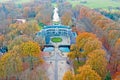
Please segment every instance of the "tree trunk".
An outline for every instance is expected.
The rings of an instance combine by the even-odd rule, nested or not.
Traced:
[[[78,63],[80,63],[79,58],[78,56],[77,59]]]
[[[16,80],[19,80],[18,73],[16,76]]]
[[[30,55],[30,70],[33,70],[33,59]]]

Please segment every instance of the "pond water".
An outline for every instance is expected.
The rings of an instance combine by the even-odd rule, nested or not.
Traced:
[[[50,52],[54,50],[54,47],[46,47],[42,50],[45,52]]]
[[[59,50],[63,52],[70,52],[70,49],[67,47],[59,47]]]

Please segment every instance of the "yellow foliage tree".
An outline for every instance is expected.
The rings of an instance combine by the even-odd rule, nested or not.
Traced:
[[[1,58],[0,60],[0,79],[4,78],[6,75],[5,76],[5,71],[3,70],[5,70],[4,66],[4,62],[1,61]]]
[[[1,68],[2,70],[1,75],[3,75],[4,79],[7,75],[8,78],[13,75],[19,76],[18,75],[22,70],[22,61],[20,57],[18,56],[20,55],[16,55],[18,54],[11,52],[9,52],[5,54],[1,57],[1,61],[0,59],[2,65]]]
[[[70,71],[68,71],[64,74],[63,79],[64,80],[75,80],[74,77],[73,73]]]
[[[36,43],[31,41],[27,41],[29,42],[22,43],[20,49],[21,47],[21,52],[23,56],[30,56],[39,57],[40,51],[41,53],[39,45]]]
[[[11,24],[9,27],[11,31],[10,32],[16,31],[16,33],[14,33],[18,35],[23,34],[30,35],[30,36],[34,34],[35,33],[40,30],[39,27],[38,23],[34,21],[35,22],[29,22],[18,24],[19,23]]]
[[[101,76],[102,80],[105,79],[105,76],[107,72],[107,67],[106,69],[107,65],[107,62],[105,56],[105,51],[101,49],[97,49],[99,50],[94,50],[94,51],[88,54],[88,58],[86,62],[86,65],[90,65],[93,70],[94,70]]]
[[[34,37],[35,33],[39,31],[40,29],[38,23],[34,21],[35,22],[29,22],[28,21],[27,26],[23,31],[23,33],[29,35],[27,36],[31,36]]]
[[[33,40],[31,38],[26,35],[23,35],[19,36],[15,38],[14,37],[14,41],[13,39],[9,45],[8,44],[8,49],[11,50],[13,50],[14,47],[17,46],[21,45],[23,42],[28,42],[26,41]]]
[[[71,52],[69,52],[67,56],[71,59],[73,59],[77,58],[78,63],[79,62],[79,58],[81,55],[79,49],[76,45],[77,44],[73,44],[73,46],[72,44],[70,48]]]
[[[82,32],[84,33],[80,33],[77,37],[76,40],[76,44],[72,45],[70,49],[71,51],[68,55],[68,57],[71,59],[75,59],[76,57],[79,63],[79,58],[86,57],[88,54],[89,53],[93,51],[94,50],[103,48],[102,47],[102,43],[95,37],[97,36],[91,33],[86,32]]]
[[[40,61],[41,64],[43,61],[42,57],[41,59],[41,53],[40,55],[41,51],[39,45],[37,43],[30,41],[23,43],[20,45],[20,48],[21,52],[20,52],[23,57],[27,57],[31,59],[29,59],[31,69],[33,69],[34,60],[35,61]]]
[[[96,35],[91,33],[86,32],[82,32],[84,33],[81,33],[77,36],[76,41],[76,45],[78,45],[78,49],[79,48],[83,47],[85,43],[86,43],[89,38],[95,39],[96,37]]]
[[[97,39],[96,35],[91,33],[86,32],[82,32],[84,33],[81,33],[77,36],[76,41],[76,45],[78,49],[82,52],[83,57],[86,57],[87,54],[92,51],[96,49],[98,49],[102,48],[102,43]]]
[[[89,38],[86,43],[85,43],[83,47],[81,47],[84,51],[82,55],[85,56],[86,56],[91,52],[94,50],[99,49],[103,48],[102,47],[102,43],[96,38],[95,39]]]
[[[89,65],[85,65],[81,67],[79,67],[78,72],[80,73],[75,75],[75,80],[101,80],[101,77],[93,70],[92,69]]]

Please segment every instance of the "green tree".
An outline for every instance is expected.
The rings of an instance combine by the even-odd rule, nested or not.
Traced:
[[[107,74],[105,78],[105,80],[112,80],[110,72],[107,72]]]

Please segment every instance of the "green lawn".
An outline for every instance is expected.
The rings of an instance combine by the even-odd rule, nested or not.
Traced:
[[[17,4],[30,2],[33,0],[19,0],[15,2],[17,3]]]
[[[1,2],[5,2],[9,0],[0,0],[0,4]]]
[[[18,0],[14,2],[18,4],[25,3],[32,1],[34,0]],[[10,0],[0,0],[0,3],[5,2]]]
[[[57,43],[57,42],[61,42],[62,40],[62,39],[58,37],[55,37],[51,39],[51,41]]]
[[[91,8],[101,8],[106,9],[110,6],[115,7],[120,7],[120,1],[119,0],[115,2],[116,1],[110,0],[85,0],[88,2],[86,3],[82,3],[80,2],[84,0],[75,0],[77,1],[71,0],[66,0],[69,2],[73,5],[74,8],[74,6],[79,4],[87,6]],[[24,3],[26,3],[32,1],[34,0],[16,0],[15,3],[19,4]],[[9,0],[0,0],[0,2],[4,2]],[[54,6],[56,6],[56,4],[54,3],[51,4]]]
[[[73,6],[73,7],[78,4],[84,5],[89,7],[92,8],[105,8],[103,9],[110,7],[108,6],[116,7],[120,7],[120,1],[115,1],[117,2],[110,0],[85,0],[88,2],[86,3],[82,3],[80,2],[84,0],[78,0],[74,1],[70,0],[66,0],[69,2],[74,5]]]

